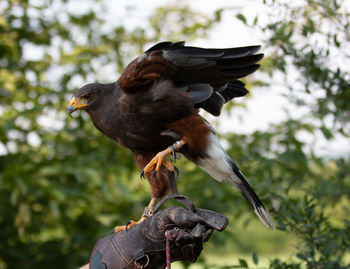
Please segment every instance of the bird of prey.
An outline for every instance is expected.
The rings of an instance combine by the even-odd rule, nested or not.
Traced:
[[[170,190],[168,179],[169,175],[174,172],[174,165],[164,157],[178,152],[199,166],[216,180],[221,181],[226,180],[237,188],[247,200],[261,221],[268,227],[274,227],[274,223],[268,212],[237,165],[233,162],[223,148],[214,129],[197,111],[201,108],[215,116],[219,116],[223,105],[233,98],[246,95],[247,91],[244,83],[238,80],[256,71],[259,67],[258,61],[263,58],[263,54],[256,54],[261,46],[251,46],[221,49],[210,49],[187,46],[182,42],[161,42],[152,47],[132,61],[124,70],[117,81],[109,84],[103,84],[95,83],[86,85],[76,91],[73,96],[68,107],[69,114],[76,110],[85,110],[90,116],[96,128],[122,146],[129,148],[142,172],[146,176],[151,188],[152,198],[148,206],[150,210],[155,204],[156,200],[166,196]]]

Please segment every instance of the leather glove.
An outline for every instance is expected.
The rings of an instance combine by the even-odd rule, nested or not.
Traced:
[[[113,234],[101,239],[96,243],[90,258],[90,269],[116,269],[122,268],[131,269],[138,268],[157,269],[164,268],[166,264],[166,243],[165,232],[170,230],[170,235],[177,235],[170,243],[171,262],[180,260],[182,261],[195,262],[200,254],[202,249],[202,243],[208,241],[214,229],[222,232],[226,227],[228,222],[227,218],[215,212],[208,210],[196,208],[195,213],[182,207],[171,207],[158,212],[144,221],[126,230]]]

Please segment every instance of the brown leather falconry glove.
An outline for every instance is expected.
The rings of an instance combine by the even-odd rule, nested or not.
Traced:
[[[158,212],[141,223],[134,226],[126,230],[113,234],[101,239],[96,243],[90,258],[90,269],[115,269],[124,268],[128,269],[137,268],[157,269],[164,268],[166,264],[166,243],[165,232],[170,233],[171,240],[169,245],[171,262],[180,260],[182,261],[195,262],[200,254],[202,249],[202,243],[208,241],[214,229],[220,231],[226,228],[228,221],[226,217],[212,211],[196,208],[195,213],[182,207],[171,207]]]

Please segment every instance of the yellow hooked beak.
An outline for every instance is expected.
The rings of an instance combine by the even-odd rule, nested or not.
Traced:
[[[73,97],[70,102],[67,109],[67,113],[70,115],[75,111],[79,109],[87,106],[88,105],[86,101],[87,100],[85,100],[81,98],[77,98]]]

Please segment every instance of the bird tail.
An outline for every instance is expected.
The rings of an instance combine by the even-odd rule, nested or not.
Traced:
[[[236,186],[249,203],[254,210],[255,213],[263,223],[266,227],[270,227],[275,228],[275,225],[270,215],[257,195],[243,174],[235,164],[232,160],[229,160],[233,171],[234,173],[230,175],[227,179],[230,183]]]
[[[212,131],[209,137],[209,144],[206,152],[207,156],[196,161],[199,166],[216,180],[221,181],[225,179],[233,185],[237,187],[242,194],[247,200],[260,220],[264,223],[265,226],[275,228],[275,225],[271,217],[249,183],[248,181],[236,165],[227,154],[221,145],[219,139],[216,135],[215,131],[211,125],[207,122],[206,122]]]
[[[236,186],[246,199],[254,210],[255,213],[259,218],[267,227],[271,227],[275,228],[275,225],[269,213],[265,208],[263,204],[253,189],[250,185],[248,181],[236,165],[227,154],[224,149],[221,145],[219,139],[216,134],[214,128],[206,121],[205,121],[208,126],[211,130],[209,137],[209,141],[208,146],[206,152],[206,157],[197,159],[196,162],[200,167],[215,179],[220,182],[224,180],[229,181],[232,185]]]

